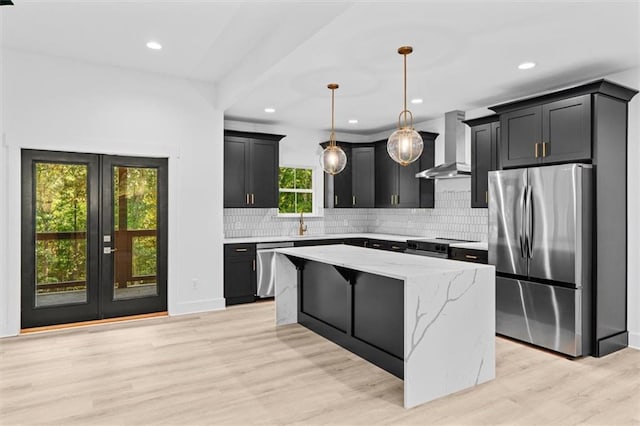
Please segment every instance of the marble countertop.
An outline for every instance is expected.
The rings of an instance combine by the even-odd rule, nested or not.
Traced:
[[[226,238],[222,239],[224,244],[251,243],[276,242],[287,241],[310,240],[332,239],[351,238],[357,238],[376,239],[390,241],[405,242],[410,239],[423,239],[427,237],[387,234],[365,233],[345,233],[343,234],[330,234],[308,235],[301,236],[295,235],[272,236],[258,237],[248,237]]]
[[[275,249],[276,252],[365,272],[402,280],[438,275],[459,271],[493,268],[492,266],[475,263],[460,262],[444,259],[393,252],[343,245],[324,245],[316,246]]]
[[[488,243],[486,242],[467,242],[465,243],[456,243],[450,244],[450,247],[457,248],[462,248],[488,251]]]

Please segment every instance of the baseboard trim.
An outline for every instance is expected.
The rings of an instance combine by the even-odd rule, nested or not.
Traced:
[[[86,321],[62,324],[25,328],[20,330],[20,334],[26,334],[42,332],[75,328],[106,324],[110,324],[120,322],[131,321],[152,318],[165,317],[169,314],[165,311],[158,312],[134,315]]]
[[[640,350],[640,332],[629,332],[629,347],[630,347],[634,349]]]
[[[179,303],[169,307],[169,315],[174,316],[213,311],[225,309],[225,298],[217,298],[215,299],[209,299]]]

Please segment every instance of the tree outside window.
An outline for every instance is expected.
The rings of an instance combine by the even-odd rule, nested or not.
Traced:
[[[313,213],[313,170],[309,168],[302,168],[280,167],[279,178],[279,214],[286,214]]]

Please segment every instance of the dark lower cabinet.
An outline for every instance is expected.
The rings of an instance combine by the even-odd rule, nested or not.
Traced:
[[[484,250],[479,250],[464,248],[457,248],[451,247],[449,251],[449,258],[453,260],[457,260],[470,262],[477,263],[488,264],[488,251]]]
[[[313,246],[323,245],[342,244],[344,240],[340,239],[320,239],[316,240],[298,240],[294,241],[294,247],[298,247]]]
[[[243,303],[254,302],[256,293],[256,257],[255,244],[227,244],[224,248],[224,294],[226,305],[231,305]]]
[[[406,242],[398,242],[383,240],[379,240],[369,239],[366,247],[377,249],[391,251],[399,252],[403,252],[406,250],[407,246]]]
[[[488,208],[488,172],[494,170],[498,170],[498,146],[500,138],[500,119],[498,115],[494,115],[476,119],[463,121],[471,128],[471,208]]]

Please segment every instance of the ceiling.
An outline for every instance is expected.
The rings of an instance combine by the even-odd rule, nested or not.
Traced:
[[[177,76],[216,84],[219,105],[230,119],[322,130],[330,128],[330,92],[325,86],[332,81],[341,84],[336,93],[336,127],[339,132],[369,134],[394,127],[402,105],[402,57],[395,52],[400,45],[413,45],[414,53],[408,56],[408,98],[424,98],[423,104],[409,106],[418,122],[437,117],[452,109],[470,110],[640,66],[640,2],[597,2],[361,1],[271,1],[170,1],[128,0],[40,1],[16,0],[14,7],[3,7],[3,44],[8,47],[97,63]],[[153,38],[164,46],[161,51],[150,51],[144,44]],[[536,61],[537,67],[522,72],[516,66],[523,61]],[[277,109],[272,115],[264,112],[265,106]],[[354,117],[359,124],[347,124]]]

